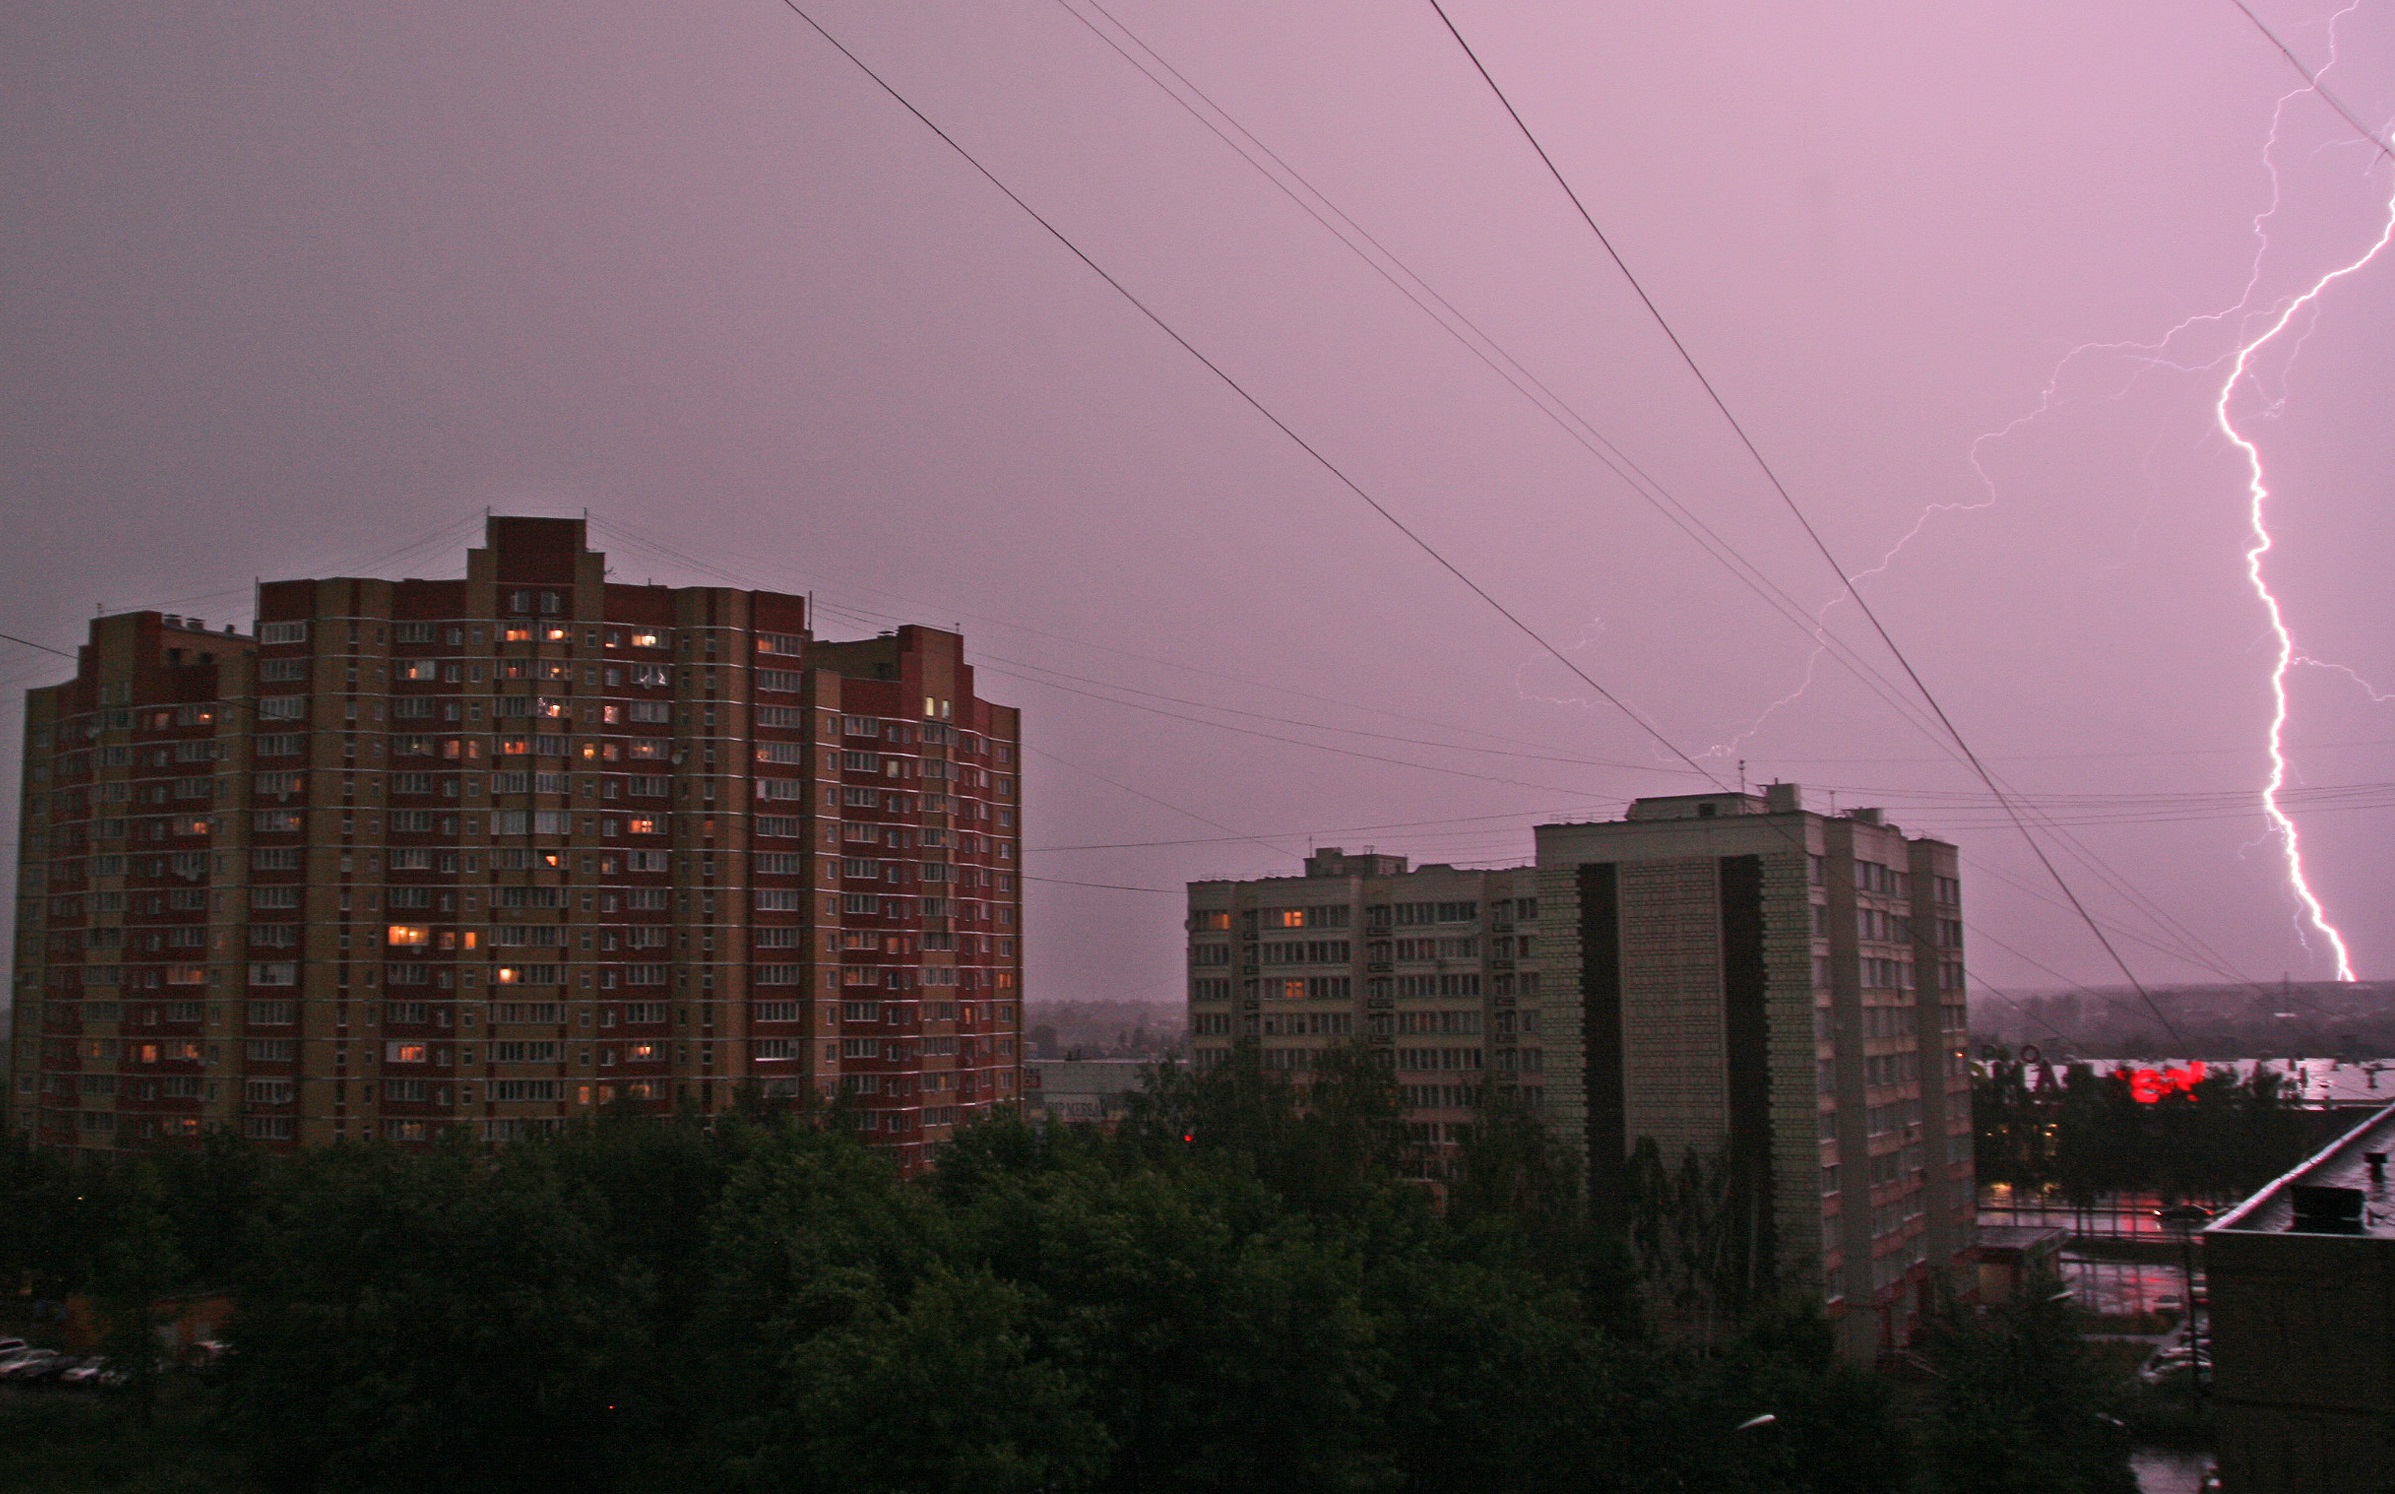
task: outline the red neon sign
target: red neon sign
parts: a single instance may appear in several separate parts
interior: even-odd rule
[[[2205,1067],[2201,1061],[2190,1061],[2185,1067],[2160,1069],[2142,1068],[2121,1071],[2127,1074],[2133,1099],[2140,1104],[2154,1104],[2174,1091],[2192,1093],[2205,1076]]]

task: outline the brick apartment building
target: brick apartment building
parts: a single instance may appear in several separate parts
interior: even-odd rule
[[[1756,1281],[1819,1282],[1845,1351],[1860,1356],[1908,1341],[1933,1280],[1956,1270],[1969,1250],[1975,1206],[1957,852],[1951,844],[1908,836],[1869,809],[1834,818],[1804,811],[1797,786],[1780,784],[1759,795],[1726,793],[1639,799],[1621,822],[1538,826],[1537,861],[1549,988],[1576,1009],[1548,1026],[1549,1118],[1588,1149],[1594,1205],[1615,1214],[1625,1207],[1622,1160],[1641,1138],[1653,1138],[1669,1165],[1691,1150],[1727,1153],[1731,1230]]]
[[[574,520],[493,518],[463,580],[331,579],[264,583],[254,638],[149,611],[98,619],[71,682],[28,692],[8,1122],[48,1144],[105,1148],[187,1140],[218,1126],[279,1147],[374,1137],[412,1143],[459,1124],[504,1141],[613,1102],[723,1109],[745,1085],[774,1096],[846,1097],[861,1125],[913,1166],[956,1126],[1019,1098],[1020,943],[1018,713],[978,699],[958,635],[915,626],[859,643],[816,642],[801,597],[765,592],[613,584]]]
[[[1593,1204],[1619,1224],[1628,1213],[1626,1160],[1642,1138],[1654,1140],[1668,1169],[1692,1152],[1724,1159],[1736,1256],[1755,1285],[1818,1283],[1846,1351],[1859,1357],[1908,1340],[1933,1277],[1952,1271],[1969,1252],[1974,1203],[1957,858],[1952,845],[1905,835],[1870,809],[1832,818],[1804,811],[1794,784],[1765,792],[1641,799],[1620,822],[1538,826],[1535,867],[1475,871],[1327,850],[1307,860],[1305,876],[1189,884],[1189,1013],[1197,1064],[1210,1067],[1247,1040],[1267,1067],[1303,1075],[1325,1050],[1361,1038],[1393,1068],[1416,1139],[1448,1146],[1494,1087],[1513,1090],[1589,1160]]]
[[[1302,1077],[1321,1062],[1321,1053],[1363,1040],[1395,1073],[1410,1134],[1435,1159],[1475,1120],[1490,1085],[1515,1091],[1533,1108],[1544,1103],[1536,874],[1528,868],[1485,872],[1434,864],[1412,869],[1405,858],[1327,848],[1305,859],[1303,876],[1188,884],[1189,1020],[1196,1066],[1217,1065],[1243,1039],[1256,1043],[1264,1066]]]

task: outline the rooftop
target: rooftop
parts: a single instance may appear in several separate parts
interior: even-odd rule
[[[1987,1259],[1990,1255],[2043,1255],[2057,1253],[2070,1237],[2062,1227],[2036,1224],[1980,1224],[1975,1227],[1973,1242]]]
[[[2369,1118],[2213,1223],[2208,1232],[2341,1234],[2395,1240],[2395,1196],[2386,1177],[2389,1154],[2395,1150],[2395,1106]]]

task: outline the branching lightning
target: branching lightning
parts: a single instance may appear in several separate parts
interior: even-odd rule
[[[2265,611],[2278,648],[2271,673],[2272,709],[2266,740],[2270,768],[2260,796],[2264,811],[2279,840],[2291,885],[2311,929],[2329,942],[2339,981],[2356,979],[2346,941],[2310,884],[2304,865],[2299,830],[2277,800],[2289,774],[2283,744],[2289,709],[2287,677],[2291,668],[2305,660],[2299,654],[2281,603],[2269,585],[2264,561],[2274,544],[2266,519],[2271,493],[2260,447],[2240,431],[2232,415],[2232,401],[2255,356],[2285,330],[2300,312],[2314,305],[2333,284],[2360,271],[2378,257],[2395,235],[2395,198],[2390,199],[2386,221],[2374,243],[2357,259],[2320,277],[2302,294],[2287,301],[2260,334],[2239,346],[2214,403],[2215,422],[2246,459],[2251,540],[2245,556],[2248,580]]]
[[[2222,375],[2210,409],[2214,422],[2245,459],[2250,540],[2245,556],[2247,577],[2277,646],[2270,675],[2272,709],[2265,739],[2269,768],[2259,799],[2269,827],[2265,838],[2277,839],[2298,911],[2296,932],[2308,949],[2315,935],[2330,947],[2339,980],[2355,980],[2349,947],[2309,882],[2298,828],[2278,801],[2292,774],[2283,746],[2290,710],[2287,676],[2296,665],[2344,674],[2378,703],[2395,701],[2355,670],[2301,652],[2266,574],[2265,559],[2274,546],[2267,522],[2271,490],[2261,451],[2238,427],[2232,405],[2241,388],[2259,388],[2258,357],[2304,318],[2286,358],[2275,370],[2283,392],[2265,399],[2261,415],[2274,418],[2282,402],[2287,365],[2316,324],[2321,300],[2331,287],[2368,267],[2395,238],[2395,195],[2376,239],[2355,259],[2319,276],[2297,295],[2258,304],[2271,247],[2269,226],[2286,201],[2277,156],[2289,104],[2307,95],[2317,95],[2392,160],[2395,153],[2320,85],[2320,73],[2305,72],[2307,84],[2279,98],[2261,156],[2271,184],[2269,201],[2251,222],[2256,251],[2239,300],[2222,310],[2188,316],[2152,342],[2089,343],[2072,348],[2054,367],[2033,410],[1973,440],[1967,457],[1987,496],[1978,502],[1930,504],[1871,568],[1855,573],[1856,582],[1885,571],[1938,514],[1986,509],[1997,501],[1997,484],[1983,462],[1983,451],[2060,408],[2067,371],[2086,357],[2111,355],[2128,358],[2137,372],[2113,397],[2150,371]],[[1815,681],[1828,614],[1845,596],[1841,592],[1816,613],[1816,645],[1795,690],[1771,704],[1730,742],[1712,748],[1706,756],[1725,757],[1735,752],[1774,714],[1805,696]],[[2236,326],[2241,334],[2232,351],[2190,359],[2177,351],[2185,337],[2204,327]],[[2353,0],[2328,20],[2329,67],[2336,65],[2337,23],[2361,7]]]
[[[2357,672],[2301,654],[2285,619],[2284,608],[2269,584],[2265,559],[2275,545],[2267,523],[2272,490],[2259,445],[2240,430],[2231,409],[2239,386],[2246,381],[2256,356],[2307,311],[2314,314],[2289,355],[2299,351],[2317,317],[2317,307],[2330,287],[2370,265],[2395,237],[2395,194],[2376,238],[2357,258],[2318,277],[2304,292],[2285,301],[2257,335],[2246,339],[2237,349],[2213,405],[2214,422],[2245,459],[2251,541],[2245,553],[2248,581],[2264,609],[2277,649],[2271,673],[2272,712],[2266,736],[2269,769],[2260,800],[2286,861],[2289,882],[2302,908],[2299,937],[2307,925],[2329,943],[2339,980],[2355,980],[2347,943],[2311,886],[2304,865],[2299,830],[2278,801],[2290,772],[2283,745],[2290,708],[2287,675],[2297,664],[2343,672],[2378,702],[2387,698]],[[2307,87],[2281,98],[2281,115],[2288,100],[2308,92],[2318,96],[2391,160],[2395,157],[2382,136],[2371,131],[2321,84],[2321,78],[2337,61],[2337,23],[2359,6],[2358,0],[2333,15],[2328,26],[2329,60],[2318,73],[2305,71],[2300,60],[2242,1],[2238,6],[2306,78]],[[2264,157],[2271,170],[2275,202],[2279,178],[2268,148]],[[2275,415],[2279,401],[2269,401],[2264,414]],[[2276,145],[2278,120],[2275,115],[2271,144]]]

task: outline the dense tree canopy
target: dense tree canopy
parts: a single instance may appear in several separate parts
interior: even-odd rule
[[[1588,1227],[1571,1164],[1527,1118],[1495,1113],[1465,1150],[1442,1207],[1410,1172],[1392,1097],[1370,1066],[1333,1066],[1301,1105],[1276,1076],[1236,1063],[1206,1076],[1163,1074],[1116,1133],[997,1124],[963,1135],[928,1177],[903,1181],[845,1127],[759,1112],[667,1122],[617,1115],[499,1150],[455,1140],[422,1151],[359,1145],[273,1158],[227,1143],[130,1161],[72,1161],[18,1147],[0,1153],[0,1265],[45,1293],[143,1289],[171,1276],[230,1290],[239,1304],[217,1423],[265,1488],[290,1491],[505,1490],[1272,1491],[1890,1490],[1942,1477],[1922,1420],[1887,1380],[1836,1360],[1817,1307],[1765,1302],[1701,1354],[1642,1328],[1636,1253]],[[2038,1404],[1992,1408],[1984,1424],[2038,1437],[2070,1411]],[[1982,1394],[2017,1399],[2039,1386],[1987,1376]]]
[[[2100,1072],[2085,1064],[2050,1069],[2004,1057],[1980,1069],[1974,1082],[1978,1180],[2037,1190],[2053,1187],[2081,1206],[2109,1193],[2151,1193],[2173,1198],[2226,1198],[2244,1196],[2293,1166],[2321,1141],[2324,1114],[2302,1110],[2279,1074],[2262,1068],[2243,1080],[2227,1069],[2214,1069],[2190,1088],[2171,1087],[2151,1100],[2140,1099],[2130,1070]]]

